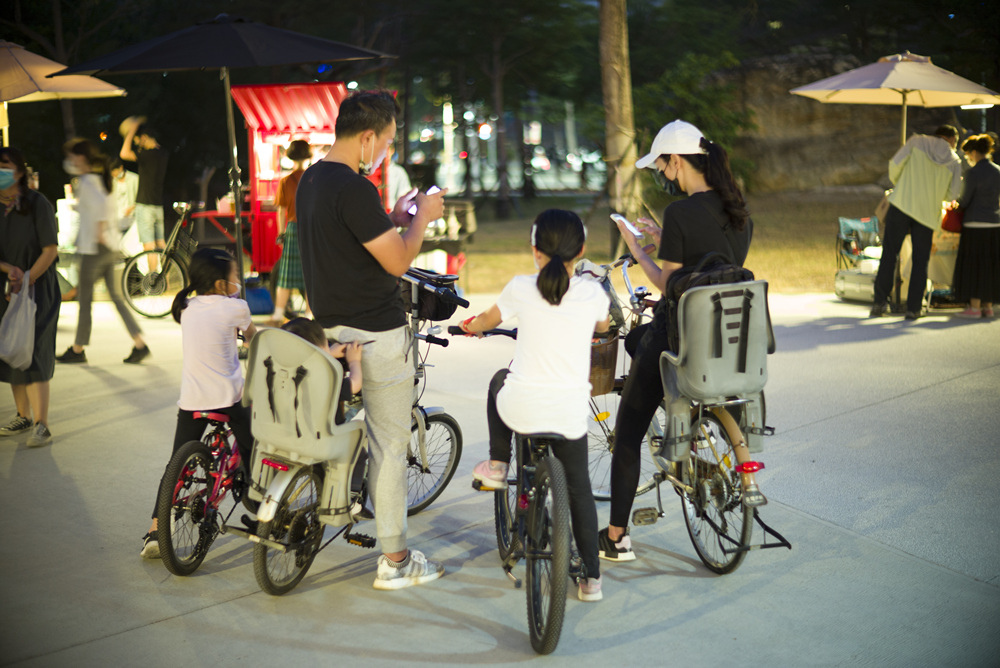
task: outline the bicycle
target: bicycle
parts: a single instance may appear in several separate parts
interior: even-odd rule
[[[191,256],[198,246],[190,231],[190,203],[176,202],[173,209],[181,216],[171,233],[163,249],[145,250],[127,259],[122,276],[122,288],[127,304],[140,315],[153,318],[163,317],[170,313],[174,297],[189,284],[188,267]]]
[[[247,484],[240,467],[241,459],[225,414],[207,411],[195,412],[195,419],[207,420],[210,430],[201,441],[190,441],[175,452],[171,458],[158,490],[156,506],[157,536],[161,558],[168,571],[179,576],[189,575],[198,569],[218,535],[226,532],[226,524],[240,502],[244,500]],[[235,504],[223,518],[220,506],[231,492]],[[248,509],[255,510],[254,505],[247,500]]]
[[[362,458],[368,439],[363,419],[352,419],[335,426],[330,411],[344,378],[340,365],[306,341],[281,330],[264,330],[252,342],[246,393],[255,403],[253,427],[260,439],[254,452],[249,498],[263,500],[255,533],[243,532],[254,544],[254,573],[260,587],[269,594],[280,595],[292,590],[305,575],[318,552],[342,535],[351,544],[368,548],[375,547],[375,538],[353,531],[356,524],[374,517],[366,508],[368,498],[366,465]],[[408,322],[414,366],[414,395],[410,441],[407,457],[407,513],[413,516],[438,498],[452,478],[461,455],[462,435],[457,421],[438,407],[422,407],[420,381],[425,378],[425,356],[419,355],[419,341],[445,346],[449,342],[422,330],[434,314],[420,311],[427,301],[441,301],[466,308],[469,304],[442,285],[434,285],[429,275],[411,269],[405,280],[418,289],[411,289]],[[326,525],[340,528],[323,544]],[[300,389],[309,397],[300,401]],[[454,277],[434,278],[439,283]],[[435,299],[421,300],[426,293]]]

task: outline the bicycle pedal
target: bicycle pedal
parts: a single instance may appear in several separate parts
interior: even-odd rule
[[[490,487],[485,485],[482,481],[478,479],[474,479],[472,482],[472,486],[474,490],[484,492],[491,492],[502,491],[503,488]]]
[[[354,545],[365,548],[373,548],[376,544],[375,538],[364,534],[347,534],[345,537],[348,542]]]
[[[655,508],[649,507],[651,508],[645,508],[637,509],[633,512],[632,521],[634,525],[639,526],[651,525],[657,522],[660,517],[659,511]]]

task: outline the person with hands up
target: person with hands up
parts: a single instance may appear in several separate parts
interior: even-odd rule
[[[366,178],[384,159],[396,133],[396,116],[400,110],[391,92],[382,90],[356,92],[342,102],[335,125],[336,141],[325,157],[307,169],[299,182],[296,199],[300,251],[307,295],[314,318],[325,330],[327,337],[342,342],[368,342],[361,360],[363,396],[370,449],[369,483],[376,512],[376,532],[381,548],[374,588],[397,589],[431,581],[443,575],[443,567],[407,547],[406,456],[410,439],[413,369],[406,359],[407,341],[406,313],[398,282],[421,249],[427,224],[443,215],[445,190],[430,195],[412,190],[398,199],[389,215],[385,213],[377,188]],[[418,207],[412,215],[406,210],[415,202]]]

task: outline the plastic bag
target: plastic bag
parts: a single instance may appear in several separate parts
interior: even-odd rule
[[[34,289],[30,284],[29,272],[25,271],[22,286],[18,293],[11,293],[8,307],[0,324],[0,359],[6,362],[14,369],[27,370],[32,362],[34,343],[35,317],[37,306],[34,299]]]

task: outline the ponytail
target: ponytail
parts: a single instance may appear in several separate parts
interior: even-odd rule
[[[740,231],[744,230],[749,219],[749,214],[744,197],[737,185],[730,168],[729,158],[725,150],[715,143],[702,138],[700,147],[706,151],[703,170],[698,166],[704,174],[706,183],[721,196],[731,226]]]
[[[175,296],[171,309],[171,313],[174,320],[180,324],[182,311],[186,308],[188,299],[195,293],[199,295],[211,294],[218,280],[228,280],[230,272],[235,263],[234,257],[224,250],[213,248],[199,248],[192,256],[188,271],[190,284]]]
[[[531,235],[531,245],[537,250],[550,258],[548,263],[540,270],[535,284],[543,298],[552,305],[558,305],[569,288],[570,278],[565,267],[566,262],[579,256],[582,251],[586,236],[586,230],[581,219],[573,212],[557,209],[549,209],[539,214],[533,225]]]
[[[186,308],[188,300],[194,291],[193,286],[189,285],[175,295],[171,308],[171,314],[174,320],[180,325],[181,320],[181,313]]]

